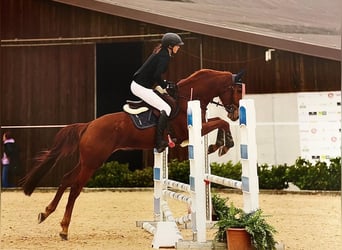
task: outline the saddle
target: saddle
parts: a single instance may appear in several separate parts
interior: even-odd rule
[[[126,99],[126,103],[123,107],[124,112],[126,112],[131,118],[136,127],[140,129],[143,129],[151,127],[156,126],[159,116],[159,111],[142,100],[137,101],[127,100]],[[177,103],[173,96],[170,95],[167,89],[167,93],[158,89],[158,87],[155,91],[160,97],[170,105],[172,111],[170,117],[174,117],[178,111],[177,107]]]

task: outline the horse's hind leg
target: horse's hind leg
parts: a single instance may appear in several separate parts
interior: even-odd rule
[[[93,169],[87,169],[87,171],[84,171],[84,168],[79,174],[75,183],[71,185],[71,187],[67,204],[65,211],[64,216],[61,222],[62,231],[60,232],[60,236],[63,240],[67,240],[68,236],[68,230],[71,219],[73,209],[75,202],[81,191],[84,186],[91,176],[93,175],[94,171]]]
[[[75,176],[78,172],[78,165],[77,167],[73,169],[69,172],[63,176],[62,181],[56,193],[54,198],[50,203],[45,209],[45,212],[40,213],[38,216],[38,223],[40,223],[44,221],[50,214],[54,212],[66,188],[70,187],[71,184],[73,179],[75,178]]]

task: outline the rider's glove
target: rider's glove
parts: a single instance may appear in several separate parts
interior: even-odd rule
[[[176,88],[176,84],[175,83],[170,81],[166,81],[167,85],[167,87],[165,88],[170,89],[175,89]]]

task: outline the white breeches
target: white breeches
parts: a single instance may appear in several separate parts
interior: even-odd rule
[[[132,81],[131,85],[131,89],[132,93],[143,100],[150,105],[154,107],[160,111],[164,110],[166,112],[167,116],[170,116],[171,111],[171,107],[151,89],[147,88],[144,87],[134,81]]]

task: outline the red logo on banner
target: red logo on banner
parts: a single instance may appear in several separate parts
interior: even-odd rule
[[[317,129],[316,128],[312,128],[311,131],[311,133],[315,134],[317,131]]]

